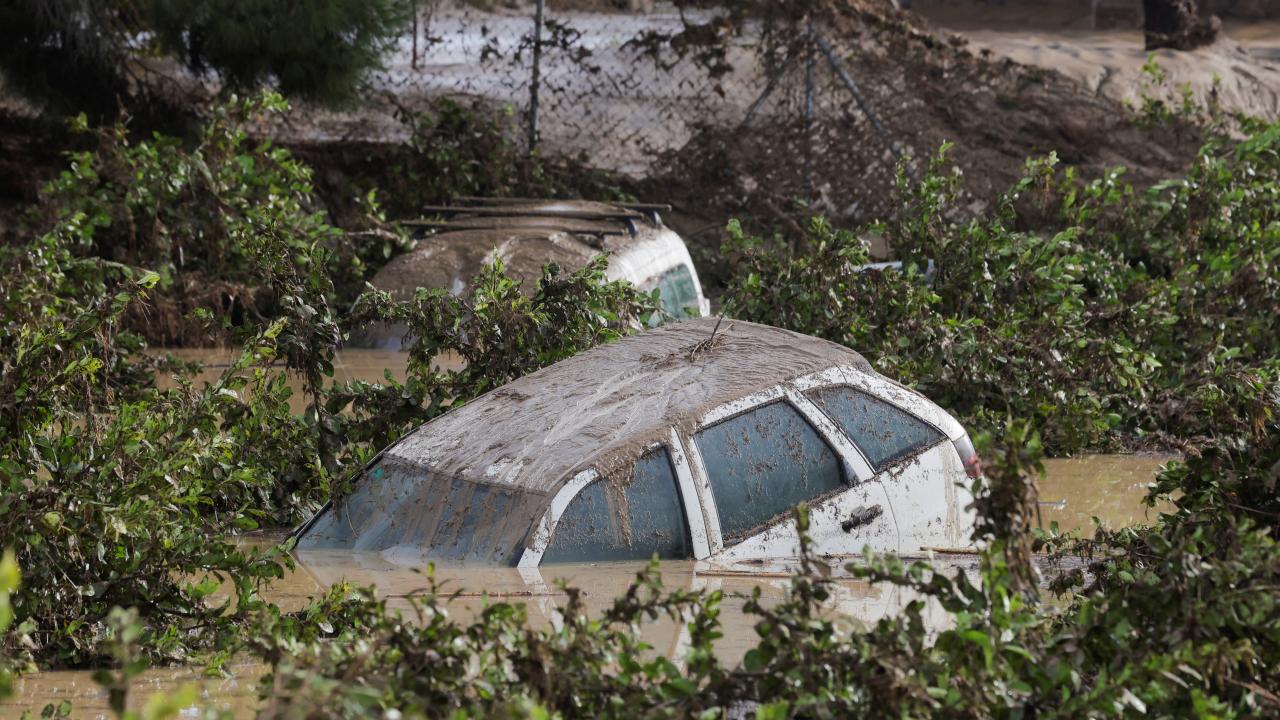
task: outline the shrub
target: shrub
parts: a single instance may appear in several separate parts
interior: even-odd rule
[[[1053,157],[1029,163],[1027,176],[1005,195],[994,215],[965,223],[945,220],[959,177],[947,172],[942,152],[918,185],[899,175],[901,210],[897,220],[857,232],[835,232],[819,219],[793,244],[747,237],[733,224],[725,251],[741,257],[723,300],[730,314],[825,337],[862,351],[883,372],[914,386],[976,428],[998,427],[1006,415],[1032,420],[1053,452],[1235,435],[1266,420],[1280,370],[1274,350],[1280,343],[1280,275],[1280,228],[1273,200],[1280,174],[1280,126],[1269,126],[1233,148],[1210,143],[1185,179],[1163,183],[1140,195],[1119,180],[1119,171],[1087,184],[1055,170]],[[904,262],[903,271],[858,269],[867,260],[859,236],[881,231]]]
[[[281,388],[263,375],[244,372],[252,362],[270,362],[277,326],[268,329],[218,381],[197,392],[186,388],[162,393],[146,387],[152,368],[133,359],[141,342],[119,330],[123,312],[158,281],[155,274],[73,257],[66,247],[82,228],[74,223],[19,250],[6,266],[3,293],[6,323],[0,354],[0,477],[1,547],[13,548],[27,576],[10,600],[17,627],[4,637],[4,655],[32,655],[46,665],[78,666],[102,661],[100,642],[112,607],[136,607],[148,617],[147,655],[177,660],[228,632],[252,605],[261,582],[280,576],[287,559],[280,549],[245,551],[224,536],[233,528],[250,529],[267,515],[255,499],[272,496],[274,479],[255,452],[266,427],[279,434],[299,427],[289,416]],[[229,580],[237,609],[205,602],[222,580]],[[254,409],[236,392],[252,384]]]
[[[314,200],[310,169],[281,147],[250,139],[246,128],[255,120],[286,108],[279,96],[264,95],[215,107],[193,147],[163,134],[134,142],[124,122],[95,130],[96,142],[93,150],[71,153],[69,168],[44,190],[37,228],[68,227],[76,217],[74,251],[80,255],[154,269],[160,277],[151,312],[130,316],[130,324],[154,342],[173,345],[199,344],[226,339],[227,328],[253,327],[280,314],[281,297],[273,294],[267,277],[275,260],[286,260],[328,303],[339,299],[339,289],[347,288],[346,302],[361,288],[366,271],[363,258],[374,258],[368,232],[353,236],[329,224],[322,207]],[[385,228],[372,195],[367,197],[363,217],[365,227],[389,235],[393,243],[403,242]],[[262,237],[277,238],[273,258],[261,257]],[[222,332],[211,335],[203,317],[218,317]],[[77,123],[78,131],[89,132],[82,118]]]
[[[47,232],[0,250],[0,508],[0,548],[12,548],[28,577],[11,598],[15,625],[4,639],[4,650],[54,668],[109,663],[112,608],[136,610],[136,655],[143,661],[186,661],[196,653],[224,654],[241,641],[245,621],[263,605],[256,595],[263,582],[280,576],[290,562],[284,547],[248,551],[233,542],[234,532],[299,522],[329,497],[333,481],[411,426],[521,374],[641,326],[656,309],[655,298],[605,279],[603,259],[568,275],[551,266],[529,297],[497,266],[485,269],[466,298],[424,291],[403,306],[375,294],[359,304],[362,318],[405,323],[418,336],[406,385],[333,384],[333,357],[344,336],[330,276],[346,236],[313,211],[307,168],[270,144],[248,145],[236,117],[261,106],[255,101],[219,111],[193,151],[166,137],[132,145],[119,127],[107,132],[97,153],[76,155],[71,169],[48,190]],[[198,271],[257,288],[271,301],[236,319],[234,329],[244,340],[240,356],[210,384],[194,385],[194,367],[147,354],[144,338],[129,330],[149,321],[147,303]],[[438,374],[429,360],[448,349],[472,361],[465,370]],[[301,375],[308,411],[296,416],[290,409],[289,371]],[[206,309],[192,321],[230,324],[226,309]],[[155,375],[173,374],[176,387],[157,390]],[[184,267],[184,258],[200,257],[200,271]],[[231,599],[214,599],[224,581]],[[154,261],[158,272],[136,267]]]

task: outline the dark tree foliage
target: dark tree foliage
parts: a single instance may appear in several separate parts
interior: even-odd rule
[[[1193,0],[1143,0],[1144,16],[1145,47],[1148,51],[1166,47],[1181,50],[1189,50],[1214,43],[1221,28],[1220,21],[1215,17],[1204,19],[1200,17],[1198,3]]]
[[[312,0],[285,2],[274,0],[153,0],[150,10],[161,48],[178,56],[188,68],[198,72],[214,71],[230,86],[241,91],[272,83],[282,94],[304,100],[329,103],[348,101],[366,71],[377,66],[384,51],[390,47],[409,16],[403,0]]]
[[[298,99],[327,104],[350,102],[364,74],[377,66],[381,57],[409,17],[404,0],[300,0],[292,2],[221,0],[12,0],[0,6],[0,70],[7,84],[55,113],[86,112],[94,121],[112,117],[124,106],[136,117],[148,107],[159,115],[172,107],[182,85],[166,72],[164,58],[171,55],[184,67],[232,91],[270,85]]]
[[[25,96],[42,101],[54,112],[67,113],[83,109],[97,116],[112,114],[118,99],[129,98],[130,90],[116,31],[118,14],[114,10],[114,3],[91,0],[11,0],[0,4],[0,71],[6,84]]]

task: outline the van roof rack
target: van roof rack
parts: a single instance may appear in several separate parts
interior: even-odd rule
[[[461,196],[454,198],[454,202],[464,205],[475,206],[487,206],[534,204],[560,202],[565,200],[545,198],[511,197]],[[659,203],[635,203],[606,201],[604,204],[641,212],[670,212],[672,208],[671,204]]]
[[[646,216],[634,210],[620,209],[616,211],[566,210],[561,211],[525,208],[517,205],[501,207],[475,206],[425,206],[420,209],[425,216],[442,215],[442,216],[463,215],[478,217],[528,217],[585,220],[641,220]]]
[[[659,212],[670,210],[671,205],[647,203],[596,203],[597,207],[604,204],[605,209],[592,208],[582,209],[547,209],[545,205],[572,201],[532,198],[494,198],[475,196],[462,196],[454,199],[451,204],[422,206],[420,218],[400,221],[404,227],[421,229],[433,234],[457,230],[550,230],[582,235],[606,236],[615,235],[637,235],[639,223],[660,224]],[[499,218],[514,219],[545,219],[571,221],[562,226],[546,223],[532,223],[526,227],[517,224],[497,222]],[[593,227],[575,227],[573,221],[600,223]],[[488,218],[495,220],[491,225],[483,221]]]
[[[444,221],[420,220],[401,221],[402,226],[413,228],[419,228],[430,231],[432,235],[439,234],[444,231],[497,230],[520,232],[556,232],[584,236],[622,236],[630,234],[627,228],[621,226],[613,227],[595,227],[589,228],[552,225],[515,225],[502,223],[486,224],[461,224]]]

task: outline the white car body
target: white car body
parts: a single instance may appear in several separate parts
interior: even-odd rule
[[[708,474],[693,436],[697,431],[770,402],[786,401],[800,411],[835,449],[857,480],[849,489],[810,506],[810,538],[814,552],[827,556],[850,555],[849,534],[841,524],[855,512],[878,505],[888,509],[890,525],[881,527],[862,544],[874,551],[912,555],[966,546],[973,521],[972,496],[961,480],[967,471],[956,444],[967,442],[967,433],[953,417],[921,395],[888,380],[846,365],[808,375],[723,405],[703,415],[693,432],[683,433],[672,427],[669,446],[685,508],[691,533],[695,558],[726,566],[763,559],[795,558],[799,552],[799,536],[793,519],[788,518],[731,546],[724,542]],[[938,428],[949,442],[940,442],[910,459],[910,482],[900,481],[904,470],[896,465],[877,474],[860,451],[823,411],[803,395],[804,391],[831,385],[851,385],[898,407]],[[519,561],[518,567],[538,567],[564,509],[585,487],[600,476],[594,468],[579,473],[557,493]]]
[[[394,258],[375,274],[370,284],[399,301],[409,301],[419,288],[442,288],[455,295],[467,294],[473,277],[486,265],[502,262],[507,275],[519,281],[524,292],[532,294],[546,264],[555,263],[566,272],[577,271],[601,253],[609,255],[605,276],[612,281],[625,280],[645,292],[658,289],[664,308],[673,318],[708,315],[710,308],[688,250],[680,236],[663,224],[658,212],[663,206],[615,204],[577,201],[475,199],[469,204],[426,209],[443,220],[405,221],[406,227],[417,228],[415,248]],[[403,327],[378,326],[354,334],[351,346],[399,350],[406,331]]]
[[[794,558],[800,547],[791,508],[799,502],[809,507],[814,552],[844,557],[870,550],[913,555],[968,545],[974,520],[968,486],[977,469],[976,456],[961,424],[928,399],[876,373],[857,352],[819,339],[751,323],[701,318],[672,324],[601,346],[519,379],[419,427],[375,458],[354,485],[351,495],[332,503],[298,531],[301,550],[351,549],[381,552],[388,557],[533,568],[551,562],[646,560],[653,554],[725,565]]]

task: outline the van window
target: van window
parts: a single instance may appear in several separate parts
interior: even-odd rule
[[[662,308],[666,313],[678,319],[701,316],[701,308],[692,273],[687,265],[679,264],[662,273],[658,278],[656,285],[658,289]]]
[[[688,525],[676,478],[667,449],[663,447],[644,456],[633,465],[630,472],[619,473],[596,481],[584,488],[571,502],[555,526],[553,538],[542,558],[542,563],[641,560],[648,560],[656,554],[661,559],[691,558],[693,554]]]
[[[805,394],[831,418],[863,453],[877,473],[893,462],[932,446],[943,439],[943,434],[933,427],[891,404],[862,391],[846,386],[831,386],[811,390]]]
[[[759,407],[701,431],[694,437],[714,494],[722,534],[726,542],[742,540],[762,525],[790,511],[795,505],[840,489],[846,485],[840,459],[799,411],[783,400]]]

